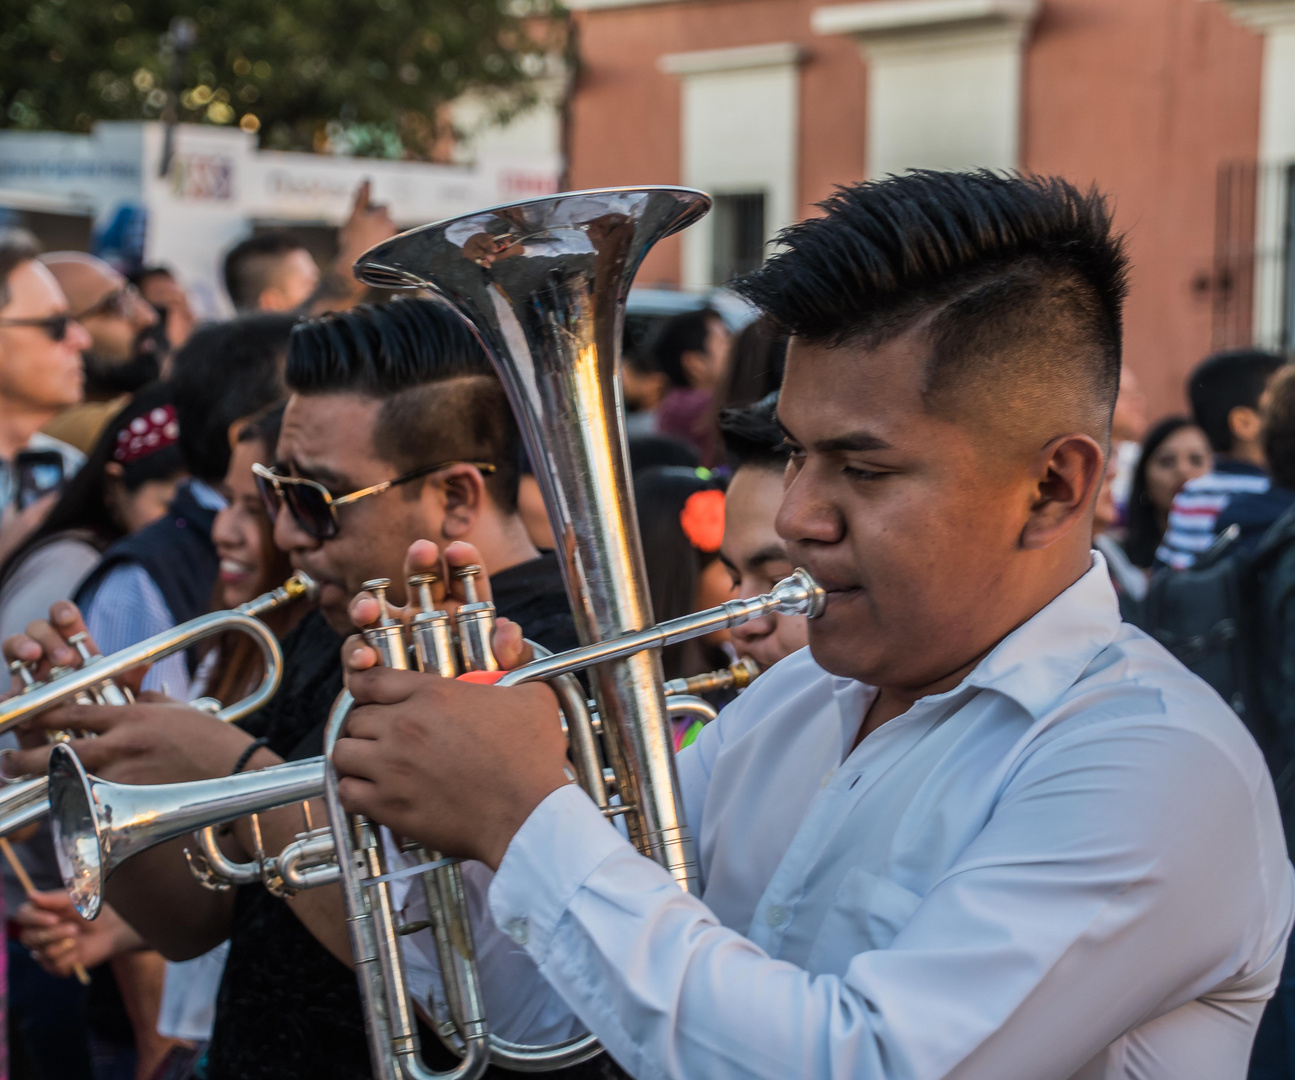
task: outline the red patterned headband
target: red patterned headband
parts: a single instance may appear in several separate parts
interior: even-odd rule
[[[146,414],[133,418],[127,426],[118,432],[117,443],[113,453],[113,460],[123,465],[133,464],[157,452],[175,444],[178,438],[179,428],[175,410],[171,404],[154,408]]]
[[[695,492],[688,497],[680,514],[680,525],[693,547],[707,554],[717,552],[721,545],[724,531],[725,509],[725,493],[715,488]]]

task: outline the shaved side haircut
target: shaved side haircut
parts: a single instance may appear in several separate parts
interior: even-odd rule
[[[504,391],[485,352],[460,318],[442,303],[411,298],[329,314],[299,324],[292,334],[287,369],[287,387],[300,394],[354,393],[382,401],[373,430],[374,449],[403,473],[438,461],[463,460],[490,462],[496,470],[484,479],[487,491],[499,509],[512,514],[517,508],[521,453],[520,434]],[[418,484],[403,488],[406,498],[417,498]]]
[[[1105,441],[1119,385],[1123,304],[1127,291],[1127,259],[1122,238],[1114,233],[1108,202],[1095,189],[1084,193],[1063,179],[976,172],[914,171],[841,189],[821,205],[824,214],[788,228],[778,237],[782,250],[735,286],[783,331],[809,344],[832,347],[855,343],[873,349],[910,330],[921,329],[931,342],[922,391],[929,411],[940,416],[979,417],[987,423],[1034,432],[1068,416]]]

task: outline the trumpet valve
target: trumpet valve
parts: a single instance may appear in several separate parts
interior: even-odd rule
[[[477,588],[476,579],[484,570],[479,564],[470,564],[453,569],[453,576],[462,583],[466,605],[471,605],[480,602]]]
[[[480,565],[473,564],[455,568],[454,577],[462,582],[465,600],[455,614],[456,629],[460,644],[463,671],[467,672],[474,671],[498,671],[498,664],[494,655],[491,641],[496,619],[496,609],[492,602],[480,600],[475,578],[484,571]]]
[[[380,615],[378,623],[363,630],[363,635],[369,645],[378,651],[381,665],[399,669],[407,669],[409,665],[405,644],[403,625],[397,619],[392,619],[386,593],[392,582],[387,578],[377,578],[364,582],[361,588],[372,593],[379,603]]]
[[[435,610],[436,605],[431,587],[440,580],[438,575],[433,571],[412,574],[407,580],[407,596],[416,597],[420,612],[431,612]]]
[[[9,662],[9,668],[11,675],[17,678],[22,684],[21,692],[25,693],[44,685],[38,680],[34,676],[30,662],[16,659]]]

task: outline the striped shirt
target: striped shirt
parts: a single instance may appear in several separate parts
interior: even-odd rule
[[[1199,556],[1209,550],[1215,540],[1217,519],[1233,497],[1242,494],[1265,494],[1271,486],[1270,478],[1257,465],[1220,458],[1211,472],[1187,482],[1174,499],[1168,517],[1168,527],[1156,554],[1156,563],[1180,570],[1191,567]]]

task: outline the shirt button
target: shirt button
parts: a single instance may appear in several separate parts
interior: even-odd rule
[[[509,921],[506,927],[506,931],[511,939],[518,945],[525,945],[529,938],[529,929],[528,920],[524,917],[518,917]]]
[[[785,908],[777,903],[769,907],[766,912],[766,920],[770,926],[779,926],[786,920],[787,914]]]

